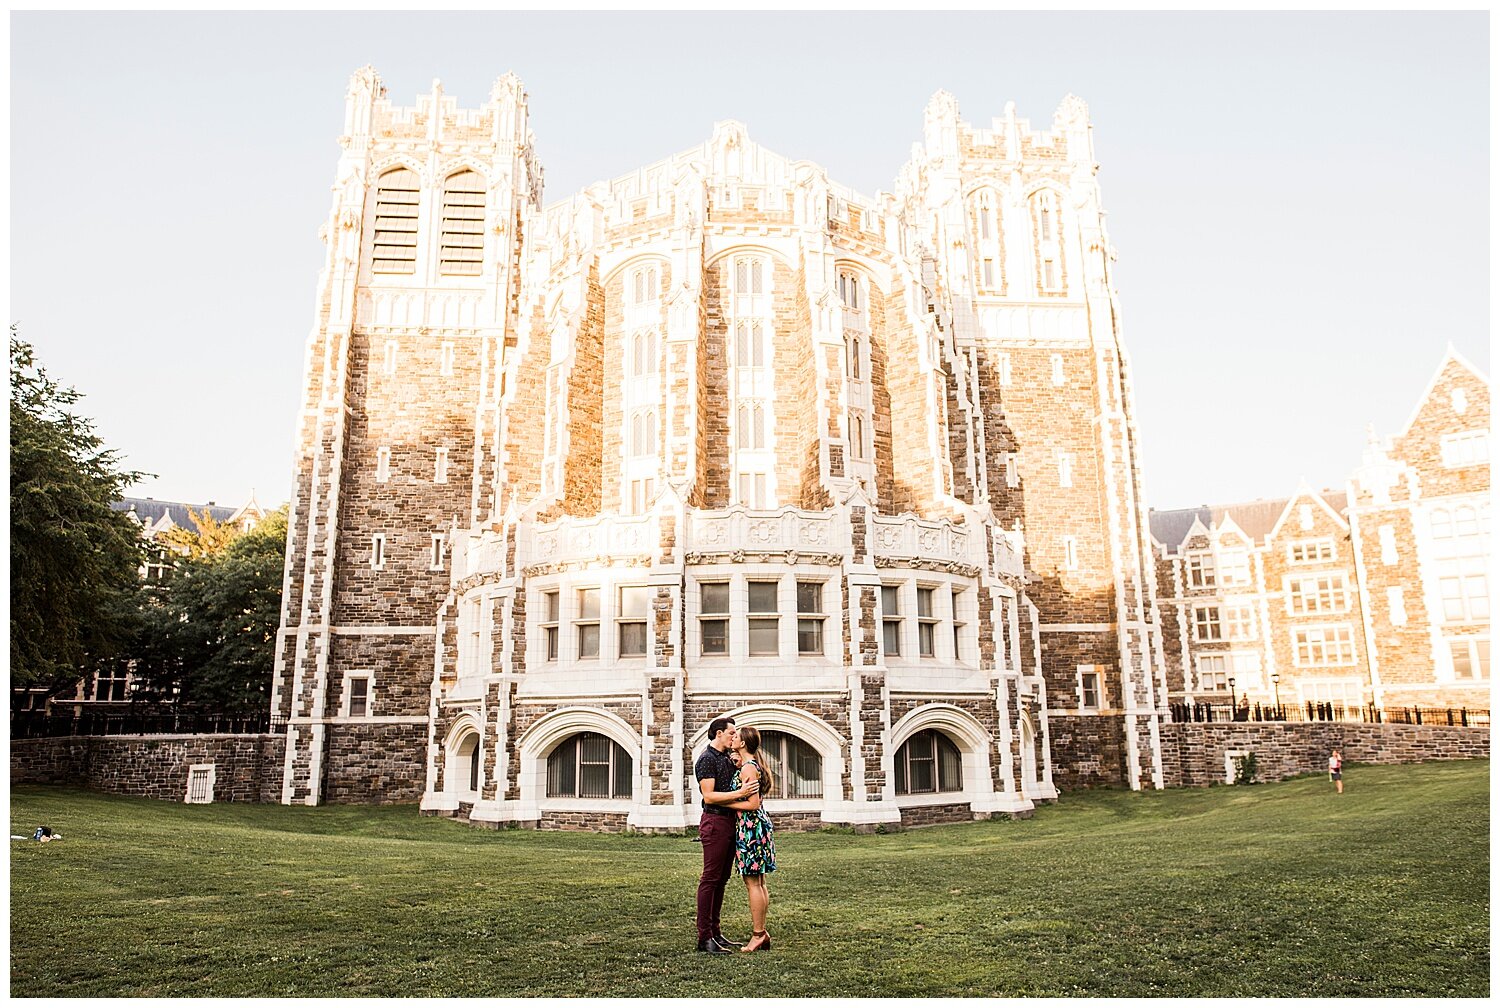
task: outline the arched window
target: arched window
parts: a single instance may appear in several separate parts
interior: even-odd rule
[[[476,735],[476,742],[470,755],[468,789],[472,791],[478,791],[480,783],[481,751],[478,745]]]
[[[657,449],[657,424],[654,410],[648,409],[639,411],[632,416],[630,450],[631,456],[638,457],[654,455]]]
[[[840,270],[838,274],[838,290],[840,298],[845,308],[856,311],[862,311],[864,307],[861,281],[858,275],[849,270]]]
[[[813,747],[801,739],[781,731],[767,730],[761,733],[761,757],[775,782],[775,796],[782,798],[817,798],[823,795],[821,756]]]
[[[416,172],[406,168],[397,168],[383,174],[378,178],[376,199],[373,268],[376,272],[399,273],[413,273],[415,269],[420,191],[420,180]]]
[[[763,260],[757,257],[743,257],[735,260],[733,272],[733,288],[735,296],[745,296],[760,295],[764,293],[764,276],[765,266]]]
[[[1060,239],[1061,233],[1061,215],[1056,192],[1044,189],[1037,192],[1032,199],[1032,210],[1036,239],[1037,263],[1037,282],[1041,291],[1051,293],[1064,293],[1063,256]]]
[[[632,304],[639,305],[660,300],[660,275],[657,265],[648,265],[633,270],[628,287]]]
[[[463,171],[449,177],[445,184],[443,200],[440,247],[440,271],[445,274],[478,275],[482,268],[484,239],[485,195],[484,181],[476,171]]]
[[[740,402],[738,409],[738,417],[736,447],[742,449],[765,449],[768,445],[768,438],[766,430],[766,412],[764,403],[758,400]]]
[[[658,360],[656,334],[655,329],[645,329],[633,333],[629,358],[630,372],[635,377],[647,376],[658,371]]]
[[[741,320],[736,323],[734,345],[735,367],[764,367],[766,362],[764,331],[760,322],[756,320]]]
[[[994,214],[994,196],[987,190],[983,190],[976,195],[974,202],[974,215],[978,237],[983,240],[991,239],[994,234],[993,218]]]
[[[975,192],[970,199],[970,210],[974,268],[978,291],[983,294],[994,295],[1004,293],[1003,270],[1004,252],[1000,237],[1000,220],[997,195],[992,189],[984,188]]]
[[[469,731],[460,738],[453,751],[453,755],[449,762],[447,771],[450,776],[447,786],[452,793],[478,792],[480,782],[480,737],[477,732]]]
[[[549,755],[547,762],[547,796],[582,798],[631,798],[632,759],[624,748],[602,734],[591,732],[583,732],[566,740]]]
[[[914,794],[962,791],[961,758],[958,748],[948,737],[939,731],[929,729],[917,733],[899,749],[895,760],[896,794]]]
[[[1446,509],[1435,509],[1431,514],[1431,521],[1432,537],[1436,539],[1443,539],[1451,537],[1454,532],[1451,514]]]

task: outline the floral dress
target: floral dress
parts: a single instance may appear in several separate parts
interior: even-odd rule
[[[761,875],[775,870],[775,863],[772,821],[763,806],[753,811],[740,811],[737,816],[735,842],[735,863],[737,872],[741,875]],[[730,790],[735,790],[742,786],[740,772],[737,768]],[[756,767],[758,773],[759,766],[751,760],[747,765]]]

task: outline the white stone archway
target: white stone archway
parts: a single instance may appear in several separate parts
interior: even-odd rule
[[[847,766],[844,756],[845,739],[821,718],[797,707],[775,703],[755,703],[725,712],[722,716],[732,717],[737,726],[751,726],[761,731],[778,731],[797,737],[812,747],[819,755],[822,762],[823,797],[819,798],[791,799],[768,799],[766,809],[774,817],[777,812],[818,812],[824,822],[845,822],[843,792]],[[693,779],[692,764],[707,745],[709,724],[705,723],[698,728],[689,741],[691,757],[687,768],[686,793],[690,807],[688,822],[697,823],[702,813],[697,782]]]
[[[995,791],[992,776],[991,751],[995,743],[989,731],[972,714],[953,704],[937,702],[927,704],[912,710],[892,726],[885,762],[887,799],[901,807],[935,804],[968,803],[973,812],[981,814],[998,811],[1014,812],[1033,808],[1032,801]],[[896,795],[894,767],[896,754],[905,743],[918,733],[928,729],[940,730],[951,739],[960,751],[962,791],[931,795]]]
[[[528,728],[516,741],[519,758],[519,796],[514,817],[524,821],[538,821],[545,810],[609,813],[627,813],[628,825],[638,825],[642,808],[650,801],[639,730],[617,715],[599,708],[577,706],[561,708],[546,715]],[[585,731],[601,734],[622,747],[632,761],[632,796],[627,799],[547,798],[547,758],[558,745],[572,736]]]
[[[1037,796],[1041,784],[1036,756],[1037,734],[1028,714],[1022,711],[1017,720],[1017,729],[1020,752],[1020,775],[1019,782],[1022,795],[1029,798]]]

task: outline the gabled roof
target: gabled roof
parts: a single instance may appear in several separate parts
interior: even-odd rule
[[[238,509],[213,504],[201,505],[156,500],[152,498],[125,498],[110,505],[114,510],[134,513],[138,520],[147,525],[157,524],[165,515],[175,526],[196,532],[198,527],[189,514],[189,510],[196,512],[206,511],[214,521],[225,522],[235,515]]]
[[[1442,359],[1418,398],[1410,415],[1398,434],[1396,438],[1404,438],[1408,433],[1426,405],[1450,362],[1456,363],[1473,374],[1486,385],[1490,384],[1487,376],[1463,356],[1450,342]]]
[[[1265,541],[1290,503],[1297,498],[1291,497],[1232,504],[1204,505],[1193,508],[1166,510],[1152,509],[1149,513],[1149,524],[1152,537],[1164,546],[1176,548],[1187,539],[1195,521],[1201,522],[1205,527],[1223,526],[1229,520],[1253,542],[1259,544]],[[1337,514],[1346,510],[1347,494],[1342,491],[1325,490],[1321,492],[1312,491],[1313,496],[1319,497]]]

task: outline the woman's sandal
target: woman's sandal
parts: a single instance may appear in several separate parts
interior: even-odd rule
[[[745,952],[752,952],[769,951],[771,948],[771,938],[767,931],[753,931],[751,939],[740,951]]]

